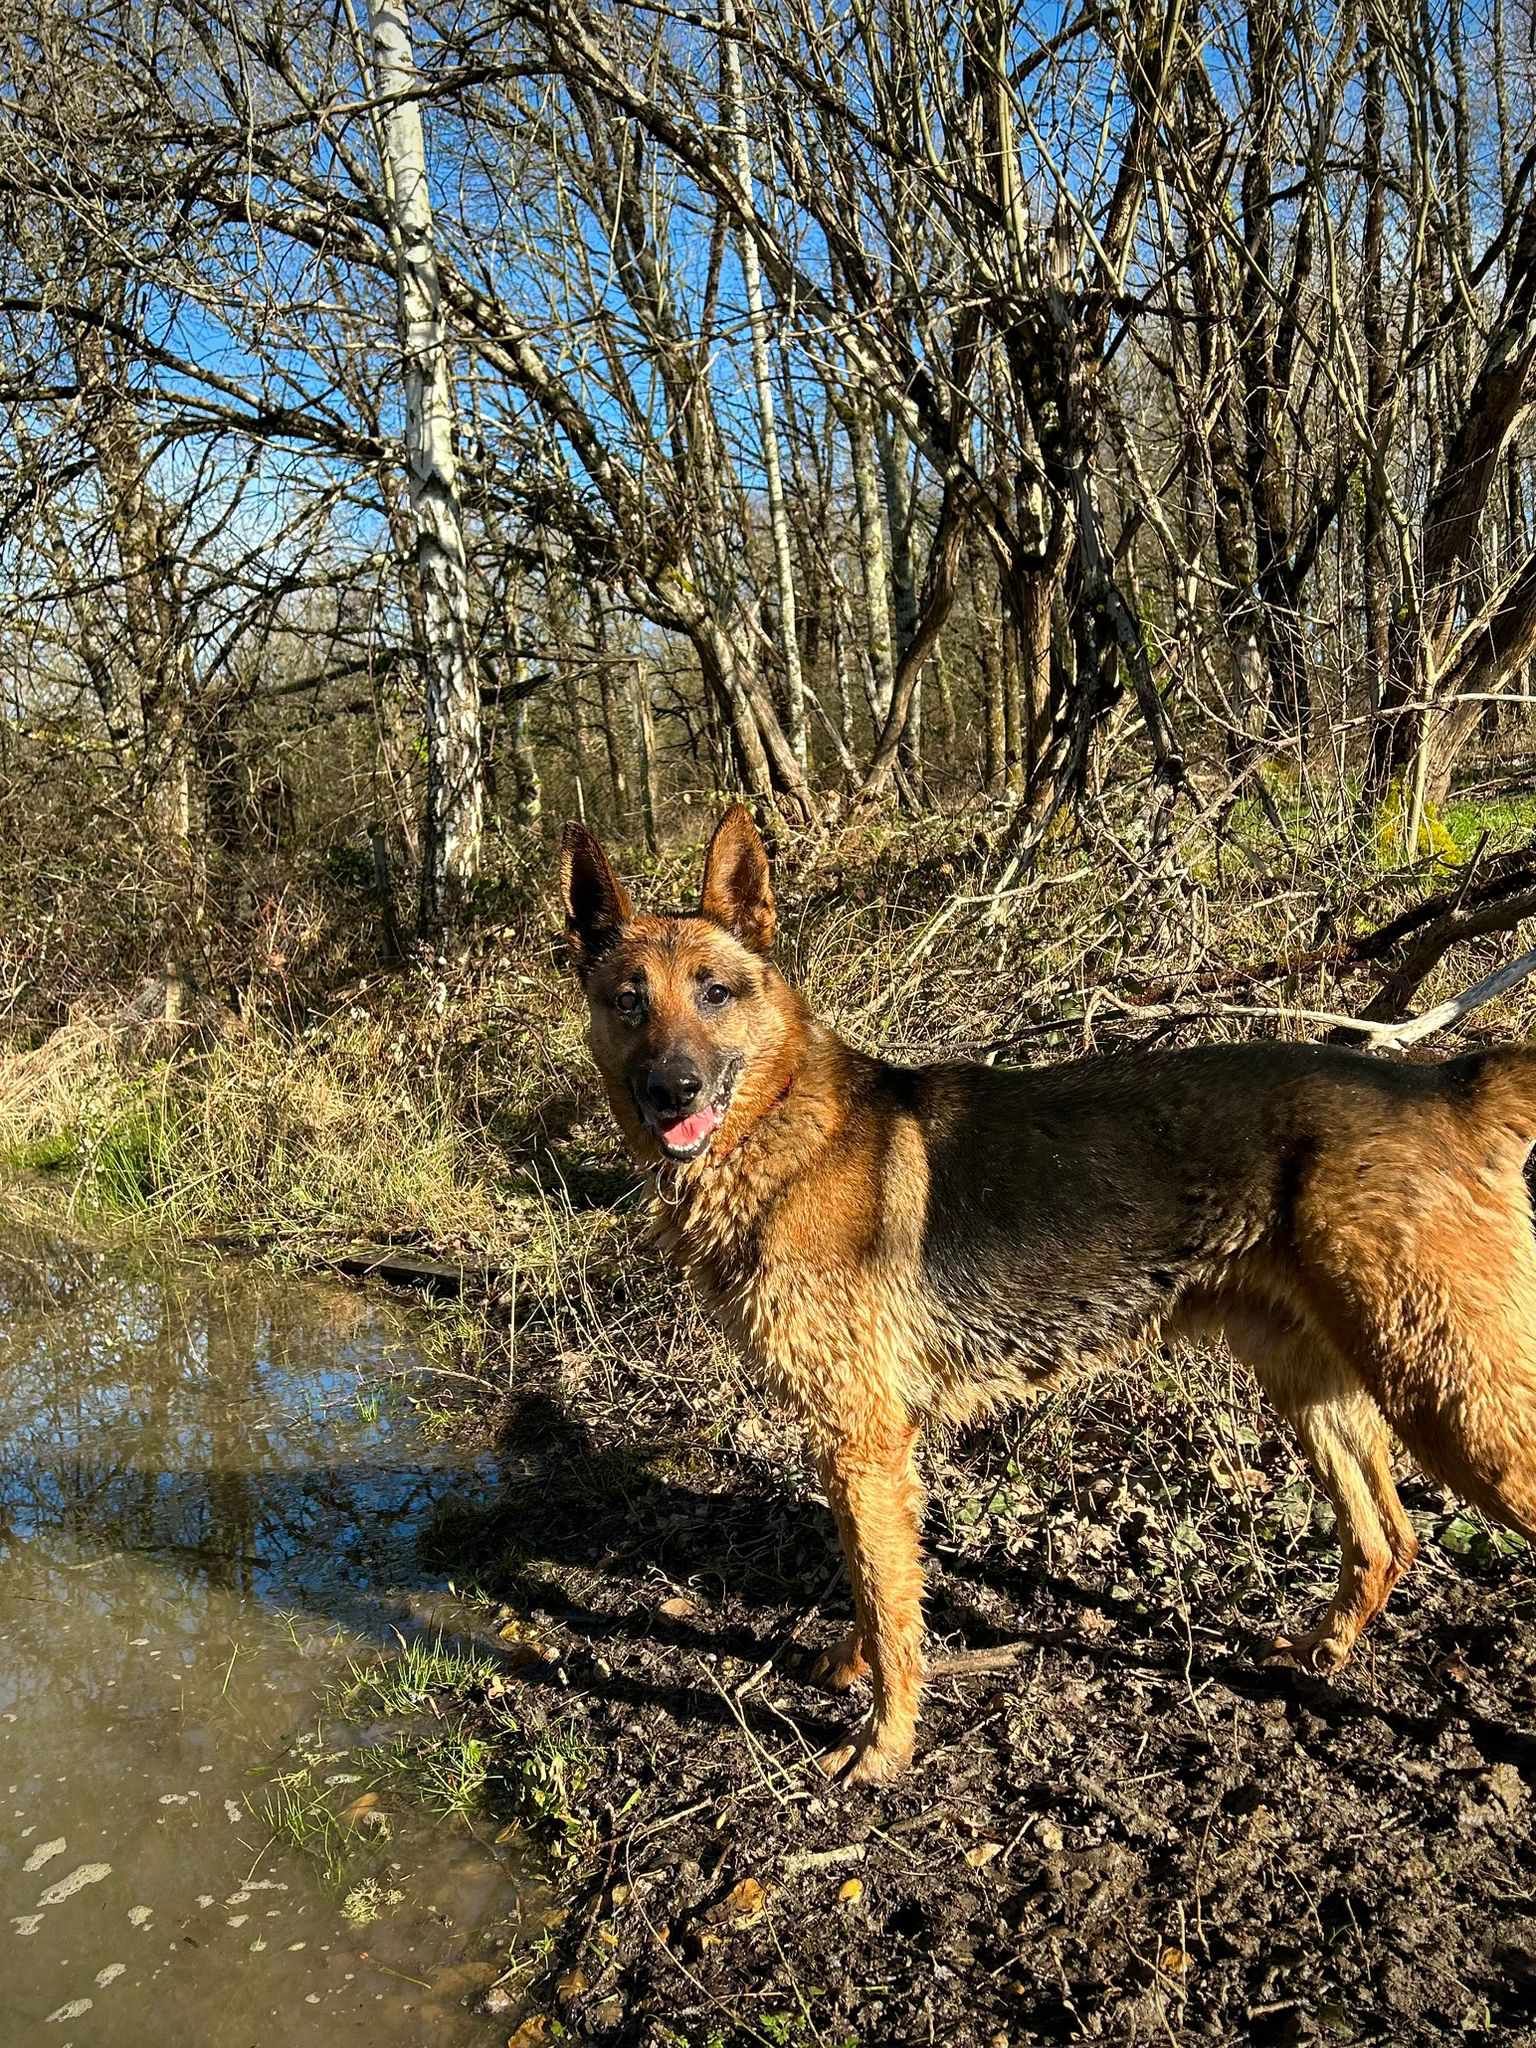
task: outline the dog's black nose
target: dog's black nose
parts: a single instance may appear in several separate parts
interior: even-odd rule
[[[688,1112],[703,1090],[703,1078],[692,1064],[681,1062],[668,1062],[650,1070],[646,1077],[644,1091],[647,1102],[660,1115],[682,1116]]]

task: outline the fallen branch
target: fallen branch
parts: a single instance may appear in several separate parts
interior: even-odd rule
[[[1405,939],[1454,915],[1470,920],[1475,914],[1486,913],[1486,922],[1465,925],[1459,936],[1475,936],[1511,926],[1527,913],[1527,900],[1536,896],[1536,855],[1528,848],[1487,858],[1479,881],[1424,898],[1370,932],[1286,956],[1273,956],[1174,980],[1143,984],[1136,994],[1149,1003],[1167,1002],[1205,992],[1238,992],[1289,977],[1327,970],[1344,975],[1387,958]]]
[[[1386,1023],[1400,1016],[1447,952],[1462,941],[1513,929],[1536,911],[1536,887],[1516,896],[1478,908],[1453,906],[1430,926],[1362,1012],[1362,1021]]]
[[[1284,1005],[1223,1004],[1194,1007],[1187,1004],[1135,1004],[1103,991],[1100,998],[1123,1015],[1151,1022],[1200,1022],[1215,1017],[1265,1018],[1327,1026],[1331,1039],[1350,1033],[1362,1036],[1373,1050],[1407,1046],[1443,1029],[1536,973],[1536,948],[1532,948],[1460,994],[1413,1018],[1392,1021]]]
[[[928,1675],[935,1678],[975,1675],[1011,1669],[1023,1657],[1038,1647],[1038,1638],[1029,1638],[983,1649],[953,1652],[930,1659],[927,1666]]]
[[[1407,1046],[1447,1027],[1536,973],[1536,948],[1531,948],[1458,995],[1413,1018],[1396,1023],[1362,1019],[1343,1022],[1343,1028],[1365,1034],[1372,1048]]]
[[[822,1850],[793,1852],[782,1859],[778,1870],[782,1879],[864,1860],[867,1853],[867,1843],[857,1842]]]

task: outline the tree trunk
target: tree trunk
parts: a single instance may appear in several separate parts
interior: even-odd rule
[[[207,876],[206,845],[194,828],[192,716],[194,679],[182,597],[162,509],[149,483],[149,462],[133,405],[111,360],[99,325],[81,325],[74,349],[77,376],[87,405],[86,434],[98,471],[118,561],[122,613],[138,701],[135,720],[128,701],[110,651],[103,704],[109,729],[135,723],[136,791],[164,889],[156,911],[155,949],[160,956],[166,1024],[177,1022],[206,911]]]
[[[968,568],[977,662],[982,688],[983,740],[983,776],[988,792],[995,795],[1005,790],[1007,774],[1007,748],[1005,666],[997,623],[986,593],[981,543],[973,534],[968,545]]]
[[[1052,625],[1058,578],[1052,573],[1027,570],[1012,579],[1011,630],[1006,637],[1011,670],[1007,706],[1009,785],[1023,789],[1029,788],[1038,774],[1051,720],[1052,696]]]
[[[1385,465],[1388,460],[1386,326],[1384,279],[1385,201],[1384,141],[1385,115],[1384,59],[1370,8],[1366,10],[1367,57],[1364,100],[1364,168],[1366,191],[1363,249],[1363,288],[1362,332],[1365,351],[1367,432],[1361,560],[1367,679],[1373,711],[1379,712],[1387,697],[1392,667],[1390,646],[1393,608],[1393,581],[1384,490]]]
[[[647,850],[653,855],[659,851],[658,817],[660,809],[654,724],[651,697],[650,664],[643,656],[635,656],[632,666],[643,829]]]
[[[898,422],[886,420],[877,425],[877,443],[889,540],[895,640],[902,663],[917,631],[919,603],[913,541],[916,495],[910,469],[910,440]],[[920,793],[922,785],[922,684],[920,673],[911,687],[909,705],[900,744],[900,760],[910,786]]]
[[[791,543],[784,491],[769,353],[769,332],[757,244],[750,224],[754,185],[746,122],[739,47],[734,35],[735,15],[733,0],[720,0],[721,37],[722,113],[731,132],[734,167],[747,219],[739,231],[739,252],[747,301],[751,351],[777,593],[782,657],[784,661],[788,739],[801,772],[809,767],[805,693],[798,636],[797,609]]]
[[[612,799],[614,823],[622,830],[630,813],[629,777],[623,751],[625,727],[631,722],[625,716],[609,647],[607,625],[599,596],[594,592],[590,606],[592,634],[598,676],[601,717]]]
[[[427,770],[420,905],[421,932],[431,939],[453,928],[463,917],[480,861],[484,800],[479,693],[468,637],[469,600],[465,540],[454,444],[454,408],[439,277],[410,19],[404,0],[371,0],[369,12],[376,90],[385,102],[379,117],[379,136],[396,279],[404,381],[407,480],[416,533],[415,564],[425,611],[425,719]]]
[[[97,324],[84,322],[76,332],[73,350],[77,377],[85,395],[87,436],[98,470],[119,567],[121,612],[137,698],[136,717],[119,681],[103,704],[115,742],[126,725],[135,725],[138,793],[155,830],[178,859],[189,860],[192,804],[189,724],[192,692],[191,666],[177,580],[160,507],[150,486],[140,426]]]
[[[513,790],[512,820],[517,825],[532,826],[538,823],[542,810],[542,787],[537,761],[528,730],[529,698],[517,696],[509,707],[507,726],[508,749],[512,768]]]
[[[1523,209],[1500,311],[1487,336],[1479,371],[1439,462],[1422,521],[1423,553],[1415,632],[1403,631],[1393,645],[1391,702],[1374,729],[1366,787],[1377,794],[1414,761],[1426,739],[1426,723],[1441,713],[1407,708],[1416,704],[1445,703],[1473,672],[1501,683],[1523,638],[1510,609],[1512,593],[1495,596],[1481,617],[1459,634],[1458,625],[1484,514],[1506,453],[1536,397],[1536,196]],[[1473,728],[1452,713],[1440,735],[1427,738],[1437,764],[1433,787],[1444,785],[1455,753]]]
[[[856,390],[851,394],[847,416],[861,567],[865,598],[868,652],[874,679],[874,711],[878,729],[889,713],[894,680],[895,659],[889,595],[887,557],[870,401],[865,393]]]
[[[1282,371],[1275,315],[1273,176],[1282,81],[1278,74],[1284,46],[1285,16],[1275,0],[1251,0],[1247,10],[1251,141],[1244,162],[1241,183],[1242,233],[1245,255],[1240,293],[1242,321],[1239,355],[1242,367],[1246,478],[1252,515],[1258,606],[1254,618],[1267,665],[1269,686],[1265,722],[1270,737],[1305,747],[1310,721],[1310,697],[1305,658],[1289,575],[1289,506],[1276,415]]]
[[[1536,555],[1532,555],[1501,595],[1491,603],[1478,628],[1461,643],[1455,663],[1444,682],[1444,709],[1435,717],[1428,738],[1429,757],[1425,786],[1426,801],[1439,805],[1448,797],[1455,762],[1489,707],[1485,699],[1496,692],[1536,654]]]

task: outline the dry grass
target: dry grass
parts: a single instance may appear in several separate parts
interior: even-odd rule
[[[503,1224],[474,1135],[414,1073],[387,1025],[363,1015],[298,1040],[267,1024],[229,1034],[201,1053],[146,1061],[137,1035],[84,1019],[68,1024],[39,1045],[0,1059],[0,1153],[15,1167],[51,1173],[66,1187],[77,1211],[138,1211],[172,1231],[190,1234],[242,1233],[256,1242],[325,1242],[383,1234],[399,1241],[450,1246],[493,1243]]]
[[[386,1021],[350,1014],[319,1033],[296,1040],[260,1026],[220,1041],[194,1063],[178,1087],[173,1149],[178,1194],[189,1220],[238,1218],[258,1238],[370,1237],[383,1231],[398,1240],[452,1248],[495,1243],[501,1222],[474,1135],[421,1080],[413,1055]]]

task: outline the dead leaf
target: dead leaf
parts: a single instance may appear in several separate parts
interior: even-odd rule
[[[727,1923],[740,1928],[753,1923],[763,1914],[766,1902],[766,1894],[759,1880],[749,1876],[740,1880],[725,1897],[709,1910],[705,1917],[711,1925]]]
[[[1215,1483],[1225,1491],[1234,1494],[1253,1493],[1263,1496],[1273,1491],[1273,1482],[1268,1474],[1256,1467],[1235,1462],[1225,1453],[1218,1451],[1208,1461],[1208,1470]]]
[[[341,1812],[339,1818],[342,1825],[355,1829],[371,1828],[377,1830],[388,1829],[387,1815],[379,1809],[379,1793],[370,1791],[360,1796]]]
[[[548,2039],[549,2020],[544,2015],[534,2015],[523,2022],[513,2035],[508,2038],[507,2048],[536,2048]]]
[[[443,1966],[432,1973],[430,1981],[432,1991],[438,1998],[464,2001],[473,1993],[487,1990],[501,1974],[501,1965],[494,1962],[467,1962]]]
[[[682,1596],[675,1596],[660,1603],[656,1611],[659,1616],[671,1619],[685,1619],[697,1615],[698,1609],[692,1601]]]
[[[510,1628],[500,1632],[505,1647],[503,1655],[509,1669],[520,1670],[536,1665],[544,1665],[558,1660],[558,1654],[549,1645]]]

